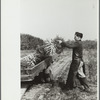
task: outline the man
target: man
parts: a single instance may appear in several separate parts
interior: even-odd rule
[[[85,66],[83,65],[85,65],[83,61],[83,52],[82,43],[81,39],[83,38],[83,34],[78,32],[76,32],[74,38],[75,40],[76,41],[70,44],[63,42],[61,44],[62,47],[66,47],[74,49],[73,50],[72,59],[72,63],[71,63],[69,71],[67,80],[66,85],[68,89],[72,89],[77,87],[76,80],[77,79],[79,79],[80,83],[84,86],[84,91],[89,92],[89,86],[88,86],[85,74],[85,69],[84,71]]]

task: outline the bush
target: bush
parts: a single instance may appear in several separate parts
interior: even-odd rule
[[[84,41],[83,42],[83,48],[86,49],[97,49],[97,41],[91,40],[86,40]]]
[[[39,44],[40,46],[44,44],[44,41],[42,39],[32,36],[28,34],[22,34],[20,35],[21,45],[21,50],[27,50],[36,49],[36,48]]]
[[[92,49],[88,50],[84,50],[83,54],[84,52],[83,57],[83,58],[85,62],[86,68],[86,75],[88,79],[88,81],[89,81],[95,84],[97,83],[97,53],[96,49],[94,50],[95,49]]]

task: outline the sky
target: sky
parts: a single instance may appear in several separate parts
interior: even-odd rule
[[[79,32],[83,33],[83,40],[93,40],[97,39],[98,29],[98,9],[97,0],[21,0],[20,5],[20,33],[30,34],[33,36],[35,36],[45,40],[48,39],[52,39],[56,37],[57,35],[64,38],[66,40],[71,39],[69,40],[73,40],[74,34],[75,32]]]

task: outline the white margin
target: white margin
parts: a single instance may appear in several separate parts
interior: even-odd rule
[[[97,0],[97,100],[99,100],[99,0]]]

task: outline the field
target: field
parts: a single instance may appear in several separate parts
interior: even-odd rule
[[[21,50],[21,55],[19,56],[23,57],[26,56],[31,53],[34,53],[34,50]]]
[[[88,79],[90,83],[91,82],[95,84],[97,84],[97,51],[94,49],[90,50],[84,50],[83,56],[84,54],[83,58],[85,62],[86,66],[86,70],[87,74],[86,72],[87,76]]]
[[[90,87],[93,93],[91,93],[81,92],[79,88],[67,91],[63,90],[62,90],[58,84],[58,83],[53,87],[51,87],[49,83],[45,83],[36,85],[32,85],[35,86],[25,94],[22,100],[97,100],[97,53],[96,49],[87,49],[89,50],[84,50],[83,53],[83,58],[86,65],[86,73],[89,84]],[[66,76],[67,76],[66,71],[67,69],[64,67],[63,69],[65,70],[61,70],[60,65],[61,67],[60,63],[62,63],[62,64],[68,60],[68,58],[70,58],[69,61],[71,61],[72,51],[68,49],[66,50],[64,50],[62,54],[57,57],[59,58],[56,58],[53,66],[55,66],[56,64],[56,66],[53,71],[54,73],[54,76],[59,77],[59,76],[61,77],[61,81],[65,81],[66,79],[65,75]],[[22,51],[21,52],[21,57],[22,57],[30,53],[34,52],[34,50],[26,50]],[[58,68],[57,66],[57,62],[59,66]],[[38,92],[36,93],[36,89]],[[55,73],[56,73],[58,74],[55,75]],[[35,95],[34,95],[35,93],[37,94]]]

